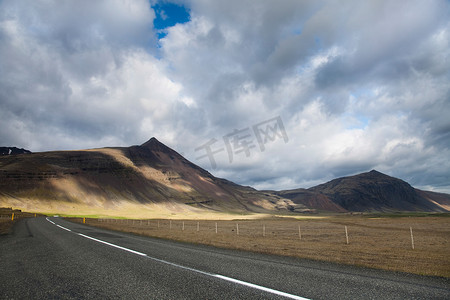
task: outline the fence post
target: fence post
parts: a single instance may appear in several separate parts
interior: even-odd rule
[[[185,226],[185,222],[183,220],[182,225],[182,229],[184,232]]]
[[[414,245],[414,240],[413,233],[411,225],[410,228],[411,242],[412,250],[416,249],[415,248]]]
[[[348,226],[345,226],[346,240],[346,244],[349,244],[348,232],[347,227]]]
[[[299,238],[301,241],[302,236],[301,235],[301,228],[299,223],[298,228],[298,232]]]
[[[83,217],[83,225],[85,222],[85,217]]]
[[[236,224],[236,230],[238,236],[239,234],[239,226],[237,222]]]
[[[13,222],[14,218],[14,213],[12,213],[11,221],[12,220]]]
[[[199,222],[197,222],[197,233],[199,230]]]
[[[215,232],[217,235],[218,231],[218,226],[216,221],[215,223]]]
[[[263,224],[263,237],[265,237],[265,224]]]

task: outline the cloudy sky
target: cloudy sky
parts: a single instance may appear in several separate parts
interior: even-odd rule
[[[416,187],[450,193],[450,2],[421,0],[321,1],[228,0],[224,1],[195,0],[164,2],[140,0],[63,0],[0,0],[0,146],[13,146],[38,151],[93,148],[142,144],[153,136],[217,176],[262,189],[283,189],[312,186],[340,176],[346,176],[375,169],[407,181]]]

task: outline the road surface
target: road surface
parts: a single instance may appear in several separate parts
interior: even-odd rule
[[[16,224],[13,234],[0,237],[0,299],[7,299],[215,299],[450,299],[450,279],[426,277],[399,273],[382,271],[306,260],[258,254],[175,242],[104,230],[70,222],[60,218],[34,218],[23,220]]]

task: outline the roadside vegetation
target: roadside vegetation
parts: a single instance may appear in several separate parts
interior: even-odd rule
[[[15,222],[21,219],[26,218],[41,216],[38,214],[26,212],[22,212],[21,210],[9,208],[4,208],[0,207],[0,235],[4,235],[10,233],[11,230]]]

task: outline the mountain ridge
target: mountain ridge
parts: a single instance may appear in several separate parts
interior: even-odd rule
[[[322,184],[306,189],[299,189],[287,190],[275,192],[278,195],[292,200],[296,203],[306,205],[311,208],[332,210],[338,212],[343,212],[402,211],[430,211],[443,212],[448,211],[449,205],[446,195],[423,191],[414,188],[406,182],[400,179],[387,175],[375,170],[355,175],[337,178]],[[319,197],[321,201],[313,201]]]
[[[218,178],[185,158],[177,152],[153,137],[141,145],[126,147],[111,147],[82,150],[41,152],[24,155],[6,155],[0,157],[0,206],[26,206],[35,203],[52,206],[64,203],[64,207],[74,210],[77,205],[107,209],[119,207],[121,203],[137,205],[141,207],[157,206],[163,207],[169,211],[188,211],[203,210],[219,212],[249,213],[298,212],[328,211],[341,213],[352,212],[397,211],[432,211],[441,212],[450,210],[450,195],[418,190],[404,181],[373,170],[369,172],[334,179],[328,182],[306,189],[302,188],[282,191],[259,191],[251,187],[243,186],[222,178]]]

